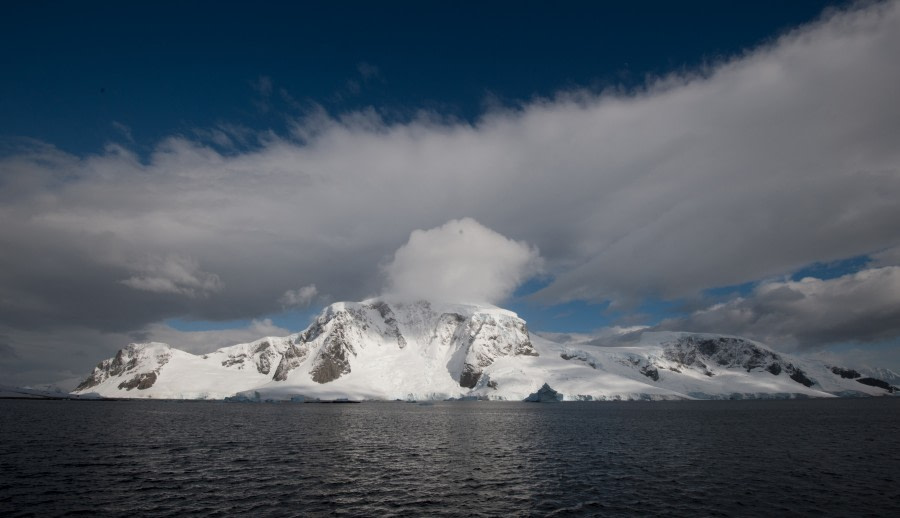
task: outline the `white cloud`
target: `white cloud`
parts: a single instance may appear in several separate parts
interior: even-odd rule
[[[254,341],[267,336],[273,336],[280,337],[289,335],[292,331],[276,325],[269,319],[252,320],[250,324],[240,328],[202,331],[180,331],[166,324],[158,323],[147,326],[141,333],[142,340],[163,342],[182,350],[196,354],[208,353],[220,348],[232,345]]]
[[[121,283],[132,288],[157,293],[165,293],[183,295],[190,297],[199,297],[223,290],[224,285],[216,274],[203,271],[199,268],[197,261],[191,258],[174,255],[165,256],[149,256],[141,263],[135,267],[140,274],[121,281]]]
[[[318,291],[314,283],[294,290],[287,290],[278,301],[285,307],[308,307],[318,293]]]
[[[776,346],[820,347],[825,345],[846,342],[879,342],[900,336],[900,266],[863,269],[856,273],[825,280],[809,277],[796,281],[771,281],[759,285],[750,295],[696,311],[687,318],[664,321],[659,327],[665,329],[690,331],[725,332],[751,337]]]
[[[459,302],[498,303],[507,298],[517,286],[540,269],[540,259],[537,249],[523,242],[512,240],[482,225],[470,217],[459,220],[452,220],[439,227],[428,230],[416,230],[411,233],[408,242],[398,249],[384,269],[388,279],[387,291],[389,295],[403,298]]]

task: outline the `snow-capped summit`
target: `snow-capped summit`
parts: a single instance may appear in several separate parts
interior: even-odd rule
[[[641,338],[627,346],[613,339],[614,346],[601,346],[604,339],[558,342],[530,334],[524,321],[513,312],[487,305],[406,302],[377,298],[359,302],[338,302],[327,307],[305,331],[284,337],[268,337],[197,356],[160,343],[132,344],[118,352],[115,357],[101,362],[75,392],[118,397],[188,398],[221,398],[228,397],[290,399],[296,396],[327,399],[438,399],[468,397],[522,400],[545,385],[566,400],[623,399],[810,397],[893,394],[898,389],[891,383],[849,369],[775,352],[765,345],[745,338],[711,334],[634,332]]]
[[[153,386],[161,369],[171,358],[174,350],[167,344],[155,342],[133,343],[118,351],[115,357],[102,361],[94,370],[88,378],[76,387],[75,392],[84,392],[90,388],[111,380],[122,380],[116,387],[121,390],[144,389]]]
[[[101,362],[75,392],[95,391],[105,395],[161,397],[222,397],[263,385],[276,393],[299,388],[312,393],[322,392],[318,386],[329,384],[329,391],[340,389],[362,397],[425,395],[453,396],[489,382],[481,374],[500,357],[538,356],[530,340],[526,324],[512,312],[487,305],[435,304],[423,301],[408,303],[371,299],[360,303],[342,302],[329,305],[305,331],[285,337],[270,337],[221,349],[202,356],[191,355],[162,344],[130,344],[111,359]],[[198,391],[202,379],[211,380],[206,389]],[[176,366],[164,367],[177,357]]]

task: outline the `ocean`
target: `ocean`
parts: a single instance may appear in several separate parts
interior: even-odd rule
[[[900,516],[900,397],[835,400],[603,402],[536,404],[513,402],[436,402],[432,404],[369,402],[358,404],[247,403],[152,401],[46,401],[0,400],[0,516],[342,516]]]

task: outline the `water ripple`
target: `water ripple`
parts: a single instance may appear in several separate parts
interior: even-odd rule
[[[530,404],[510,403],[440,403],[427,406],[387,403],[353,405],[243,404],[155,402],[0,401],[0,516],[232,516],[237,514],[265,517],[334,515],[345,516],[589,516],[653,515],[666,516],[757,516],[762,513],[799,516],[900,515],[897,468],[900,464],[899,399],[866,400]]]

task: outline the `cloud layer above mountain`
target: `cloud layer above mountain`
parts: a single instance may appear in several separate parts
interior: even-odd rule
[[[809,277],[796,281],[770,281],[759,284],[750,295],[714,305],[694,312],[689,317],[667,320],[660,324],[660,329],[679,330],[687,329],[699,332],[719,332],[726,328],[731,333],[758,339],[773,345],[811,347],[843,342],[878,342],[900,337],[900,266],[863,269],[858,272],[827,280]]]
[[[467,230],[463,239],[485,239],[485,245],[452,261],[484,260],[510,277],[484,286],[481,295],[494,301],[507,295],[528,269],[536,246],[553,281],[535,296],[548,304],[569,300],[609,301],[623,307],[646,296],[672,298],[696,295],[706,289],[783,275],[806,264],[874,253],[897,245],[900,216],[900,68],[900,3],[893,2],[837,13],[740,56],[696,71],[659,78],[637,92],[570,91],[512,108],[492,108],[475,124],[444,119],[440,113],[426,113],[406,123],[386,123],[375,110],[335,115],[314,111],[297,121],[290,136],[224,126],[166,138],[146,157],[115,143],[98,155],[72,156],[42,142],[19,142],[0,159],[0,332],[7,334],[80,326],[100,332],[131,332],[173,316],[207,319],[254,318],[320,297],[324,300],[359,299],[382,290],[384,263],[394,290],[415,292],[424,275],[419,266],[457,239],[452,228]],[[455,296],[450,273],[428,287]],[[784,288],[808,296],[797,285]],[[865,314],[853,326],[864,329]]]
[[[412,231],[408,242],[396,251],[393,258],[385,267],[387,279],[387,293],[392,296],[415,300],[430,300],[471,303],[501,303],[525,280],[539,271],[541,264],[538,251],[525,243],[511,240],[469,218],[460,220],[454,220],[434,229]]]

